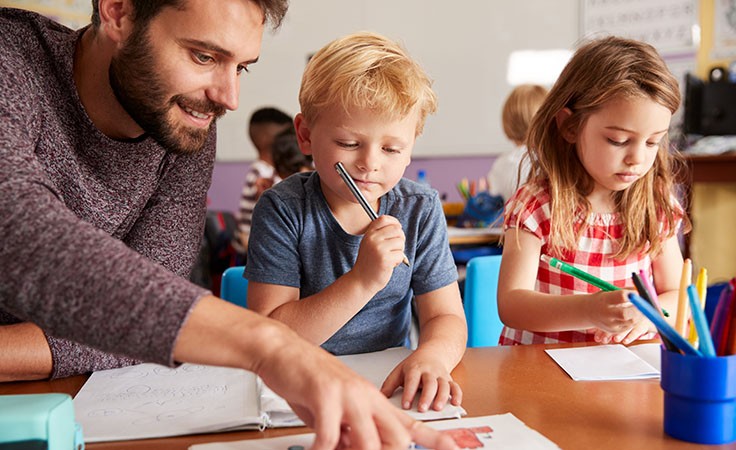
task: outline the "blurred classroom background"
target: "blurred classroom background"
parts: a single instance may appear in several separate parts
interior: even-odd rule
[[[680,81],[684,97],[689,97],[689,116],[685,108],[673,119],[672,139],[691,163],[694,176],[683,179],[683,196],[691,199],[691,216],[695,229],[683,243],[684,250],[693,260],[695,267],[708,267],[711,282],[725,281],[736,275],[736,238],[733,233],[736,214],[736,143],[732,140],[713,141],[718,136],[736,134],[736,0],[521,0],[513,2],[470,0],[461,3],[418,0],[313,0],[293,2],[280,31],[265,33],[261,60],[243,77],[239,110],[226,115],[218,124],[218,157],[209,194],[211,210],[231,213],[237,210],[244,175],[257,154],[247,136],[247,120],[252,111],[262,106],[275,106],[293,115],[298,112],[297,97],[302,70],[310,55],[332,38],[358,30],[373,30],[402,42],[433,78],[441,106],[437,114],[427,120],[424,135],[419,138],[406,177],[415,180],[420,170],[449,204],[462,200],[455,186],[463,178],[476,180],[486,176],[495,156],[513,148],[502,132],[500,115],[502,103],[515,84],[534,83],[550,86],[580,39],[603,34],[617,34],[644,40],[656,46]],[[37,10],[75,29],[89,22],[91,0],[0,0],[0,5]],[[720,89],[727,93],[714,100],[707,94],[716,82],[714,68],[723,68]],[[686,83],[687,72],[698,78]],[[701,127],[707,115],[711,121]],[[701,133],[707,136],[699,146]]]

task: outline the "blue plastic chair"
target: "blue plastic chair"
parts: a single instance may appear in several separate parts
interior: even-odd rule
[[[243,278],[244,266],[235,266],[226,269],[222,276],[221,282],[220,297],[225,300],[242,307],[247,307],[247,292],[248,280]]]
[[[498,283],[501,260],[501,255],[491,255],[472,258],[467,265],[464,293],[464,308],[468,329],[468,347],[480,347],[497,346],[503,326],[498,313],[497,294]]]

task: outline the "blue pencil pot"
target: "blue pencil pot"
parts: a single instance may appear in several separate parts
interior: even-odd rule
[[[503,198],[499,196],[492,196],[486,192],[481,192],[467,200],[466,204],[462,213],[458,219],[458,227],[472,228],[473,227],[480,227],[501,226],[504,203]]]
[[[736,355],[716,358],[708,358],[685,355],[661,349],[661,386],[664,392],[664,432],[677,439],[704,444],[722,444],[736,441]]]

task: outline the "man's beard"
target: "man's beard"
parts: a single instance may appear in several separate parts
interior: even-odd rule
[[[167,150],[179,154],[190,154],[201,150],[207,138],[211,126],[205,129],[188,126],[176,123],[173,118],[173,108],[181,107],[208,114],[215,115],[212,123],[226,112],[224,107],[207,99],[203,100],[192,99],[180,94],[171,96],[165,90],[166,84],[155,68],[159,66],[153,55],[146,30],[136,27],[118,55],[112,59],[109,70],[109,79],[111,87],[119,103],[143,130]]]

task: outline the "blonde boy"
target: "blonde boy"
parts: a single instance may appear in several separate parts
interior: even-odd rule
[[[251,309],[286,323],[307,339],[338,355],[376,351],[405,344],[409,332],[412,296],[416,296],[420,332],[418,348],[387,377],[382,390],[387,396],[403,385],[402,406],[410,408],[416,394],[418,410],[441,409],[451,397],[452,404],[460,404],[462,393],[450,374],[464,352],[467,330],[456,279],[457,273],[448,245],[445,220],[437,192],[402,178],[417,136],[421,133],[426,116],[436,110],[436,97],[426,74],[399,45],[377,34],[363,32],[333,41],[314,55],[304,72],[300,94],[301,113],[294,120],[301,151],[313,156],[316,172],[294,176],[266,192],[255,208],[246,276],[249,280],[248,302]],[[341,161],[380,218],[372,222],[334,169],[336,163]],[[400,264],[405,253],[411,265]]]

